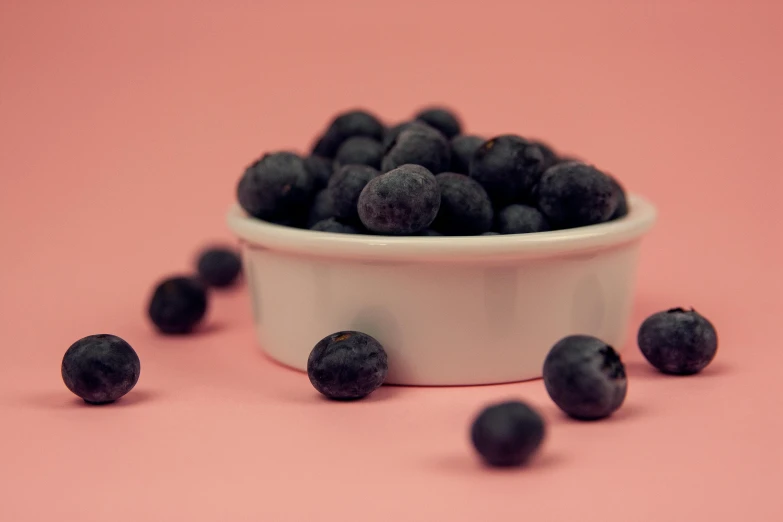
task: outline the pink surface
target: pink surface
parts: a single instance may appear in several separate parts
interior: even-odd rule
[[[575,520],[587,521],[780,520],[783,467],[781,412],[781,235],[781,140],[780,7],[779,1],[521,2],[283,2],[1,2],[0,11],[0,422],[0,521],[265,520]],[[660,224],[645,244],[633,327],[651,312],[675,305],[694,306],[718,325],[720,356],[702,376],[666,379],[647,368],[630,338],[625,354],[631,378],[627,406],[610,421],[585,424],[564,419],[547,399],[541,381],[502,386],[446,389],[384,388],[363,404],[332,404],[319,399],[304,375],[276,366],[256,349],[245,290],[215,297],[207,332],[188,339],[166,339],[153,334],[143,315],[150,286],[160,275],[188,268],[193,252],[207,240],[230,238],[222,219],[243,166],[266,149],[304,146],[336,109],[365,104],[393,121],[431,100],[461,108],[470,130],[483,133],[517,132],[541,137],[597,163],[658,204]],[[549,422],[549,437],[539,459],[529,469],[499,473],[481,469],[467,444],[467,425],[482,403],[517,396],[539,406]],[[77,337],[107,331],[128,339],[143,359],[141,381],[131,395],[111,407],[85,407],[64,388],[58,372],[63,352]]]

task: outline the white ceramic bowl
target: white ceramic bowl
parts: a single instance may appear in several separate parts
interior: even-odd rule
[[[382,342],[389,355],[388,383],[411,385],[465,385],[511,382],[540,377],[545,356],[554,343],[566,335],[579,333],[597,336],[619,349],[625,342],[632,301],[640,240],[656,221],[655,207],[639,196],[629,197],[630,214],[618,221],[581,228],[533,234],[460,237],[395,237],[335,234],[283,227],[248,217],[239,206],[232,207],[227,217],[229,226],[242,241],[244,264],[260,344],[271,357],[285,365],[305,371],[309,351],[322,337],[343,330],[360,330]]]

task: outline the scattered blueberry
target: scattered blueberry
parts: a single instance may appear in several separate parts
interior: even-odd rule
[[[506,207],[499,212],[496,219],[497,223],[497,230],[502,234],[519,234],[539,232],[550,230],[549,224],[543,214],[535,208],[520,204],[513,204]]]
[[[380,172],[374,168],[364,165],[345,165],[336,170],[330,180],[327,189],[332,201],[334,216],[348,223],[358,221],[357,204],[360,194],[370,180],[378,176]]]
[[[325,132],[317,141],[313,149],[313,154],[329,158],[333,158],[344,141],[355,136],[366,136],[379,141],[383,139],[385,128],[378,118],[364,110],[352,110],[340,114],[332,121]]]
[[[286,223],[293,219],[294,215],[307,211],[314,193],[313,177],[307,172],[303,159],[294,153],[286,152],[278,152],[265,155],[247,168],[238,185],[237,192],[239,203],[248,214],[263,220]]]
[[[200,280],[190,277],[175,276],[166,279],[159,283],[155,289],[149,304],[148,313],[150,318],[160,332],[167,334],[182,334],[191,332],[195,326],[199,324],[206,314],[208,304],[206,287]]]
[[[431,172],[436,174],[447,170],[450,164],[450,144],[443,134],[426,124],[419,122],[411,122],[387,148],[382,163],[382,171],[387,172],[406,164],[414,164],[423,166]]]
[[[486,140],[478,136],[468,135],[458,135],[451,139],[450,145],[451,149],[451,162],[450,171],[456,173],[465,174],[469,174],[470,163],[475,153],[478,149]]]
[[[331,217],[318,222],[312,226],[310,230],[316,231],[347,234],[357,234],[361,233],[357,228],[350,225],[343,224],[333,217]]]
[[[574,335],[565,338],[555,344],[545,359],[543,370],[543,379],[547,392],[560,409],[574,418],[585,420],[599,419],[609,416],[621,406],[626,396],[627,388],[627,380],[624,366],[619,356],[612,347],[594,337],[583,335]]]
[[[594,167],[578,162],[556,164],[544,173],[538,186],[538,207],[555,228],[573,228],[605,222],[613,215],[617,208],[619,197],[610,177]]]
[[[676,308],[657,313],[647,318],[640,327],[638,334],[638,344],[645,358],[655,367],[663,373],[678,375],[690,375],[700,372],[713,360],[717,352],[718,344],[717,332],[711,322],[692,309],[688,311],[681,308]]]
[[[519,466],[527,462],[540,446],[545,436],[545,422],[538,412],[526,404],[518,401],[509,401],[490,405],[485,408],[473,422],[471,430],[471,439],[474,447],[487,465],[498,467]]]
[[[335,159],[336,166],[351,164],[359,164],[371,166],[376,169],[380,168],[384,150],[382,144],[377,140],[364,136],[356,136],[348,139],[341,145],[336,154]]]
[[[475,153],[470,165],[470,176],[483,185],[496,207],[502,207],[508,204],[528,200],[534,186],[538,183],[543,171],[544,160],[540,149],[519,136],[511,135],[501,135],[482,144]]]
[[[360,219],[367,229],[378,234],[395,235],[409,235],[418,233],[430,226],[437,214],[440,206],[441,196],[437,180],[429,170],[419,165],[403,165],[371,180],[360,194],[358,201],[358,211]]]
[[[618,201],[616,209],[609,219],[613,220],[621,218],[628,214],[628,208],[626,192],[624,188],[614,176],[609,176],[614,189],[618,196]]]
[[[493,220],[493,207],[486,192],[480,184],[466,175],[454,173],[441,173],[435,177],[440,189],[441,201],[437,215],[431,227],[445,235],[454,235],[465,236],[482,234],[491,228]]]
[[[332,198],[330,192],[325,189],[319,192],[316,196],[311,207],[307,223],[309,229],[318,222],[334,216],[334,208]]]
[[[68,389],[89,404],[104,404],[113,402],[125,395],[137,384],[140,374],[140,360],[133,348],[124,340],[113,335],[102,334],[89,336],[79,340],[69,347],[64,356],[61,368],[62,377]]]
[[[240,257],[235,251],[227,248],[220,248],[216,247],[205,250],[200,255],[197,261],[197,271],[202,281],[206,283],[208,286],[221,288],[233,285],[237,280],[240,274],[242,266]]]
[[[461,123],[458,117],[452,112],[447,109],[438,107],[423,109],[416,115],[415,119],[426,123],[441,132],[446,138],[450,139],[460,134],[462,129]]]
[[[306,170],[313,180],[313,186],[315,190],[321,190],[326,187],[333,171],[333,162],[327,158],[319,156],[309,156],[304,159],[304,165]]]
[[[383,384],[388,371],[387,355],[380,343],[369,335],[354,331],[343,331],[327,336],[316,344],[309,356],[307,364],[307,373],[315,389],[330,399],[345,400],[359,399],[367,396]]]

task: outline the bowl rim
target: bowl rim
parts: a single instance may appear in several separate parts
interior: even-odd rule
[[[657,211],[653,204],[639,195],[628,194],[629,213],[624,217],[610,222],[570,229],[526,234],[479,236],[388,236],[343,234],[306,230],[266,222],[250,216],[236,203],[232,204],[226,216],[228,226],[241,241],[252,248],[277,251],[305,255],[309,257],[351,258],[381,260],[443,260],[454,261],[544,257],[612,248],[639,239],[652,228],[657,218]]]

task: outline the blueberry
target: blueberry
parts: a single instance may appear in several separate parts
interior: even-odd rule
[[[332,121],[325,132],[317,141],[313,149],[313,154],[330,158],[334,158],[340,146],[349,138],[356,136],[366,136],[381,142],[383,138],[385,128],[378,118],[365,110],[352,110],[340,114]]]
[[[509,401],[490,405],[483,410],[474,421],[471,428],[471,439],[474,447],[487,465],[498,467],[508,467],[521,465],[528,461],[541,445],[545,435],[545,422],[538,412],[526,404],[518,401]]]
[[[482,234],[491,228],[493,220],[493,210],[491,202],[486,192],[480,184],[466,175],[453,173],[442,173],[436,176],[441,195],[441,201],[438,213],[431,227],[445,235],[460,235],[465,236]]]
[[[468,135],[459,135],[452,138],[450,143],[451,153],[451,162],[450,171],[462,174],[469,174],[470,163],[475,153],[478,149],[486,140],[478,136]]]
[[[406,127],[389,146],[382,161],[382,171],[387,172],[406,164],[414,164],[423,166],[431,172],[436,174],[447,170],[450,164],[450,146],[448,141],[442,133],[423,123],[413,122]]]
[[[286,152],[278,152],[265,155],[247,168],[238,185],[237,193],[240,204],[248,214],[257,218],[274,222],[284,222],[294,219],[294,216],[306,211],[314,194],[314,180],[305,167],[303,159],[294,153]]]
[[[380,172],[371,167],[363,165],[345,165],[338,169],[333,175],[329,182],[327,189],[332,201],[334,216],[348,223],[358,221],[357,204],[360,194],[370,180],[378,176]]]
[[[546,171],[538,185],[538,207],[555,228],[571,228],[606,222],[616,211],[619,197],[610,177],[594,167],[578,162],[557,164]]]
[[[690,375],[700,372],[713,360],[717,352],[718,344],[717,333],[711,322],[692,309],[688,311],[681,308],[676,308],[657,313],[647,318],[640,327],[638,334],[638,344],[645,358],[655,367],[663,373],[678,375]]]
[[[597,338],[585,335],[574,335],[565,338],[555,344],[545,359],[543,370],[543,379],[547,392],[560,409],[574,418],[585,420],[599,419],[609,416],[621,406],[626,396],[627,384],[625,369],[619,356],[612,347]]]
[[[348,139],[341,145],[336,154],[335,159],[335,163],[337,166],[349,164],[359,164],[371,166],[376,169],[380,168],[384,150],[382,144],[377,140],[364,136],[356,136]]]
[[[307,364],[307,372],[310,380],[315,389],[330,399],[345,400],[359,399],[368,395],[382,385],[385,380],[388,370],[387,354],[381,344],[374,338],[364,333],[353,331],[343,331],[327,336],[316,344],[309,356]]]
[[[319,157],[330,157],[327,155],[329,146],[326,139],[325,134],[322,134],[317,137],[311,149],[311,155]]]
[[[159,331],[166,334],[182,334],[191,332],[201,321],[205,316],[208,305],[206,288],[200,280],[191,277],[175,276],[164,280],[156,286],[149,304],[148,315]]]
[[[309,229],[318,222],[334,216],[334,208],[332,198],[330,192],[327,190],[321,190],[316,196],[310,210],[307,224]]]
[[[102,334],[89,336],[79,340],[69,347],[64,356],[61,368],[62,377],[67,388],[86,402],[92,404],[103,404],[113,402],[125,395],[137,384],[140,374],[140,360],[133,348],[124,340],[113,335]]]
[[[291,209],[288,215],[271,220],[269,222],[282,226],[297,228],[306,228],[308,216],[308,210],[304,207],[296,207],[295,209]]]
[[[433,222],[439,210],[441,198],[438,182],[429,170],[419,165],[404,165],[371,180],[360,194],[358,201],[358,211],[360,219],[366,228],[375,233],[391,235],[412,235],[424,230]]]
[[[538,140],[534,140],[530,143],[539,148],[542,154],[543,158],[543,169],[545,170],[559,162],[559,158],[556,152],[546,143],[542,141]]]
[[[202,281],[212,287],[227,287],[233,285],[237,280],[240,274],[242,265],[239,255],[233,250],[226,248],[217,247],[205,250],[200,255],[197,261],[197,271]]]
[[[350,225],[343,224],[336,219],[332,217],[320,221],[311,227],[311,230],[316,231],[347,234],[357,234],[361,233],[357,228]]]
[[[447,109],[438,107],[432,107],[423,110],[416,114],[415,119],[426,123],[441,132],[448,140],[461,133],[462,128],[459,118],[452,112]]]
[[[304,165],[306,170],[313,180],[313,188],[316,190],[320,190],[326,187],[333,172],[333,162],[327,158],[319,156],[309,156],[304,159]]]
[[[556,164],[567,163],[571,163],[575,162],[580,163],[585,163],[585,161],[578,157],[574,155],[559,155],[557,159]]]
[[[470,176],[481,183],[497,208],[512,203],[523,201],[528,199],[533,188],[538,182],[543,171],[543,156],[540,149],[519,136],[511,135],[501,135],[482,144],[475,153],[470,164]]]
[[[382,143],[384,150],[388,150],[389,146],[394,142],[401,132],[410,126],[411,122],[409,121],[405,121],[393,126],[386,129]]]
[[[439,232],[430,228],[429,228],[422,231],[415,235],[421,236],[432,237],[441,237],[444,235]]]
[[[626,192],[624,188],[614,176],[609,176],[618,198],[617,206],[614,212],[608,220],[613,220],[621,218],[628,214],[628,208]]]
[[[540,232],[550,230],[549,224],[543,214],[535,208],[526,205],[518,204],[513,204],[506,207],[499,212],[496,219],[497,223],[497,230],[502,234],[518,234]]]

